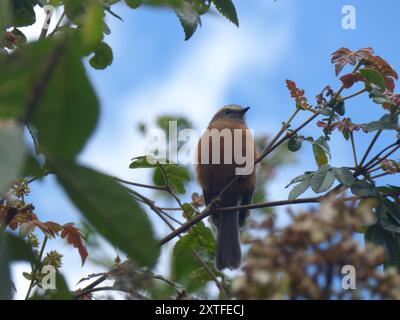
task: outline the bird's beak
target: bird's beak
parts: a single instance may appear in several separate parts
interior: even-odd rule
[[[247,107],[245,108],[244,108],[240,110],[240,114],[243,116],[250,108],[251,107]]]

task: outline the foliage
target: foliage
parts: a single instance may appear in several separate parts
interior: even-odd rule
[[[255,236],[248,239],[250,246],[247,262],[243,268],[245,274],[236,278],[233,284],[233,289],[237,297],[243,299],[396,299],[400,299],[400,276],[395,268],[390,268],[384,274],[379,266],[385,261],[385,252],[381,247],[368,243],[363,247],[352,234],[373,221],[373,216],[369,210],[372,203],[348,206],[341,200],[334,200],[330,199],[323,203],[318,211],[304,211],[292,216],[292,222],[284,228],[277,227],[273,218],[268,217],[259,222],[254,224],[259,233],[267,233],[267,236]],[[351,290],[343,290],[341,284],[346,274],[342,269],[345,265],[356,267],[355,279],[356,287]]]

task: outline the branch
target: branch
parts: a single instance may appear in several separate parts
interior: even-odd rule
[[[116,177],[114,177],[115,180],[122,183],[134,186],[151,189],[159,190],[163,191],[167,191],[169,189],[165,186],[162,186],[150,185],[133,182],[129,181]]]
[[[361,167],[362,167],[365,161],[373,147],[379,137],[382,132],[382,129],[379,129],[376,133],[374,137],[368,147],[359,165]]]
[[[396,151],[400,148],[400,140],[397,140],[396,142],[390,145],[385,148],[369,161],[365,166],[366,170],[372,169],[374,167],[387,158]],[[380,158],[383,153],[390,149],[390,148],[394,148],[391,151],[381,158]]]
[[[351,143],[353,155],[355,165],[356,169],[358,166],[358,162],[356,150],[355,145],[353,132],[351,130],[350,135]]]

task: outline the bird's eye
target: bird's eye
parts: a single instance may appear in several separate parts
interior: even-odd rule
[[[226,109],[225,112],[225,114],[231,114],[232,112],[232,110],[230,109]]]

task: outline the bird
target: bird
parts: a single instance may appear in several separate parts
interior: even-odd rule
[[[255,186],[255,170],[254,162],[258,155],[254,138],[246,125],[245,116],[250,107],[243,107],[234,104],[230,104],[223,107],[213,116],[206,130],[200,138],[197,145],[196,166],[196,178],[202,190],[205,203],[207,207],[212,202],[212,208],[227,207],[250,204],[252,200]],[[240,267],[241,261],[240,227],[242,227],[248,214],[248,210],[236,210],[215,212],[211,214],[211,219],[216,228],[217,233],[216,240],[216,269],[221,270],[227,268],[232,270]],[[240,149],[240,154],[252,160],[251,168],[247,174],[241,175],[227,188],[237,174],[237,168],[244,167],[236,159],[234,153],[235,147]],[[219,135],[220,143],[219,148],[212,149],[212,130]],[[234,133],[238,129],[243,140],[241,145],[236,141]],[[213,163],[214,152],[219,153],[220,158],[218,163]],[[232,141],[221,133],[231,133]],[[246,141],[246,134],[250,136]],[[228,161],[232,155],[232,162]],[[250,143],[247,148],[247,140]],[[228,152],[226,148],[231,148]]]

